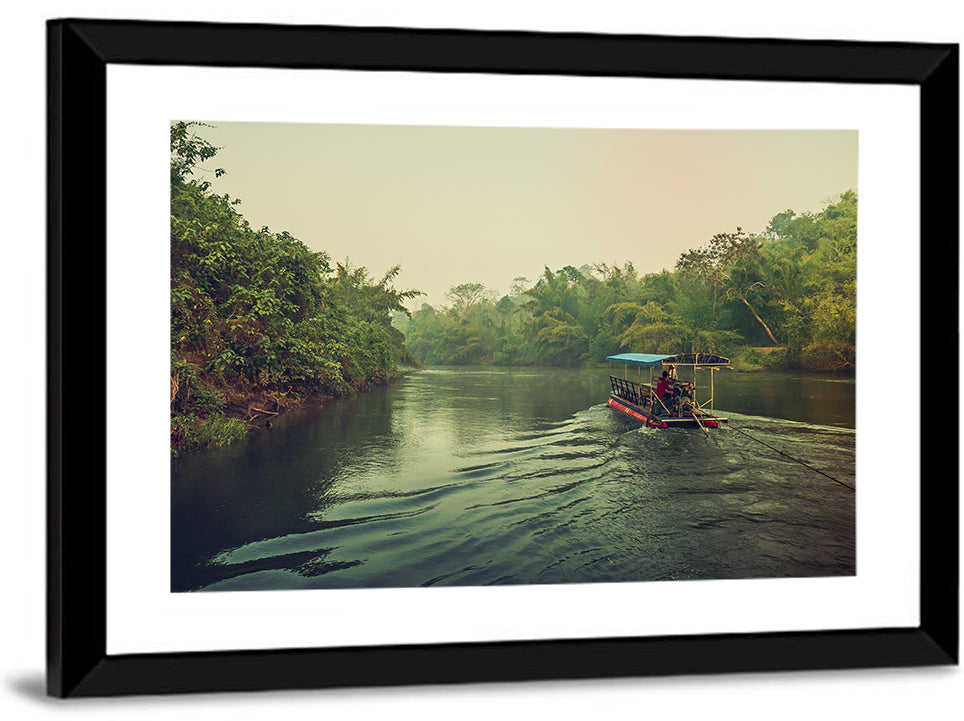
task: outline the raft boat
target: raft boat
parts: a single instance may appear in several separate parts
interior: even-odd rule
[[[722,368],[731,368],[729,359],[718,355],[706,353],[688,353],[669,355],[638,353],[625,353],[607,356],[606,360],[626,364],[624,378],[610,375],[611,391],[606,405],[653,428],[687,427],[718,428],[720,423],[727,423],[728,419],[716,415],[713,409],[714,381],[715,372]],[[710,371],[709,398],[701,403],[697,401],[697,370],[706,370]],[[671,390],[661,397],[657,394],[658,384],[656,380],[665,372],[671,380]],[[692,368],[692,382],[685,381],[677,377],[677,368]],[[637,381],[629,380],[629,366],[637,366]],[[642,371],[645,367],[649,369],[649,384],[642,382]]]

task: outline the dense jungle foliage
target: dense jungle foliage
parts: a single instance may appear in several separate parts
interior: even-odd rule
[[[818,212],[779,212],[760,235],[726,231],[680,256],[673,270],[640,275],[631,263],[546,269],[535,282],[518,276],[506,296],[471,280],[451,288],[440,308],[425,304],[411,314],[404,304],[421,293],[394,289],[398,266],[376,281],[365,269],[332,262],[325,252],[315,252],[287,233],[253,229],[236,209],[240,201],[211,193],[210,183],[194,176],[218,150],[195,133],[204,124],[179,122],[171,125],[171,443],[175,452],[231,442],[290,406],[312,396],[343,395],[391,381],[401,365],[530,364],[571,365],[598,363],[613,352],[714,352],[731,357],[739,368],[838,370],[855,368],[857,194],[849,189]]]
[[[706,245],[681,254],[673,271],[639,275],[630,261],[620,267],[601,264],[545,271],[534,283],[517,276],[509,294],[500,297],[480,283],[469,282],[453,287],[447,295],[449,305],[438,308],[425,304],[409,317],[398,313],[395,319],[413,356],[427,364],[540,364],[573,365],[601,362],[607,355],[625,351],[663,353],[710,351],[729,356],[742,369],[848,370],[855,368],[857,195],[849,189],[819,212],[783,212],[775,215],[762,235],[746,234],[741,228],[714,236]]]
[[[230,442],[247,434],[250,421],[267,419],[311,395],[342,395],[389,381],[397,375],[399,363],[418,364],[406,351],[402,334],[392,326],[392,312],[405,312],[404,301],[420,294],[416,291],[397,291],[392,284],[400,269],[396,266],[376,282],[365,269],[331,263],[326,253],[315,252],[287,233],[253,229],[236,209],[239,201],[210,192],[210,183],[194,177],[201,164],[215,156],[217,149],[194,133],[199,124],[180,122],[171,125],[171,441],[174,452]]]

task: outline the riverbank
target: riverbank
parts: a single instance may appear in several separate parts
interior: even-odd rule
[[[247,386],[222,384],[206,384],[201,402],[192,408],[188,397],[184,398],[180,409],[176,407],[179,390],[172,381],[172,405],[170,439],[171,453],[175,456],[208,448],[224,446],[245,439],[252,430],[269,430],[273,420],[293,408],[302,406],[308,403],[323,403],[328,397],[311,392],[294,394],[293,389],[271,392]]]
[[[785,347],[743,347],[733,354],[731,361],[734,371],[747,372],[762,370],[770,370],[784,372],[803,372],[843,374],[854,374],[856,370],[855,361],[830,351],[800,350],[793,351]]]
[[[266,389],[242,380],[231,383],[205,378],[185,372],[171,374],[171,429],[170,443],[172,455],[177,456],[209,448],[225,446],[245,439],[253,432],[268,432],[273,428],[279,417],[298,409],[311,407],[320,408],[334,399],[368,392],[391,384],[418,368],[406,367],[396,369],[389,375],[350,387],[340,393],[326,393],[314,388],[292,385],[282,389]]]

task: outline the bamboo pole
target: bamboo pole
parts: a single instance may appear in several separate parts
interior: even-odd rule
[[[694,412],[693,417],[699,426],[704,432],[707,436],[708,437],[709,437],[709,433],[707,429],[705,428],[696,414]]]
[[[715,412],[714,409],[715,387],[715,375],[716,369],[714,368],[710,368],[711,376],[711,396],[710,400],[711,412]]]

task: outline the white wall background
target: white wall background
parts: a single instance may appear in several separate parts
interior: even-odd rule
[[[0,25],[3,81],[4,167],[0,175],[4,236],[2,301],[3,327],[0,366],[6,409],[0,416],[2,467],[3,626],[0,635],[0,714],[9,719],[41,719],[66,711],[84,718],[262,718],[268,715],[370,718],[576,718],[623,717],[780,719],[847,718],[952,718],[964,705],[964,674],[958,668],[833,672],[466,686],[63,701],[44,697],[44,441],[45,45],[44,20],[54,17],[82,17],[512,29],[945,42],[964,40],[964,12],[951,0],[863,3],[852,0],[815,0],[778,3],[749,0],[646,3],[641,1],[499,0],[454,3],[441,0],[358,0],[347,2],[274,0],[270,3],[241,0],[144,2],[40,0],[9,5]]]

